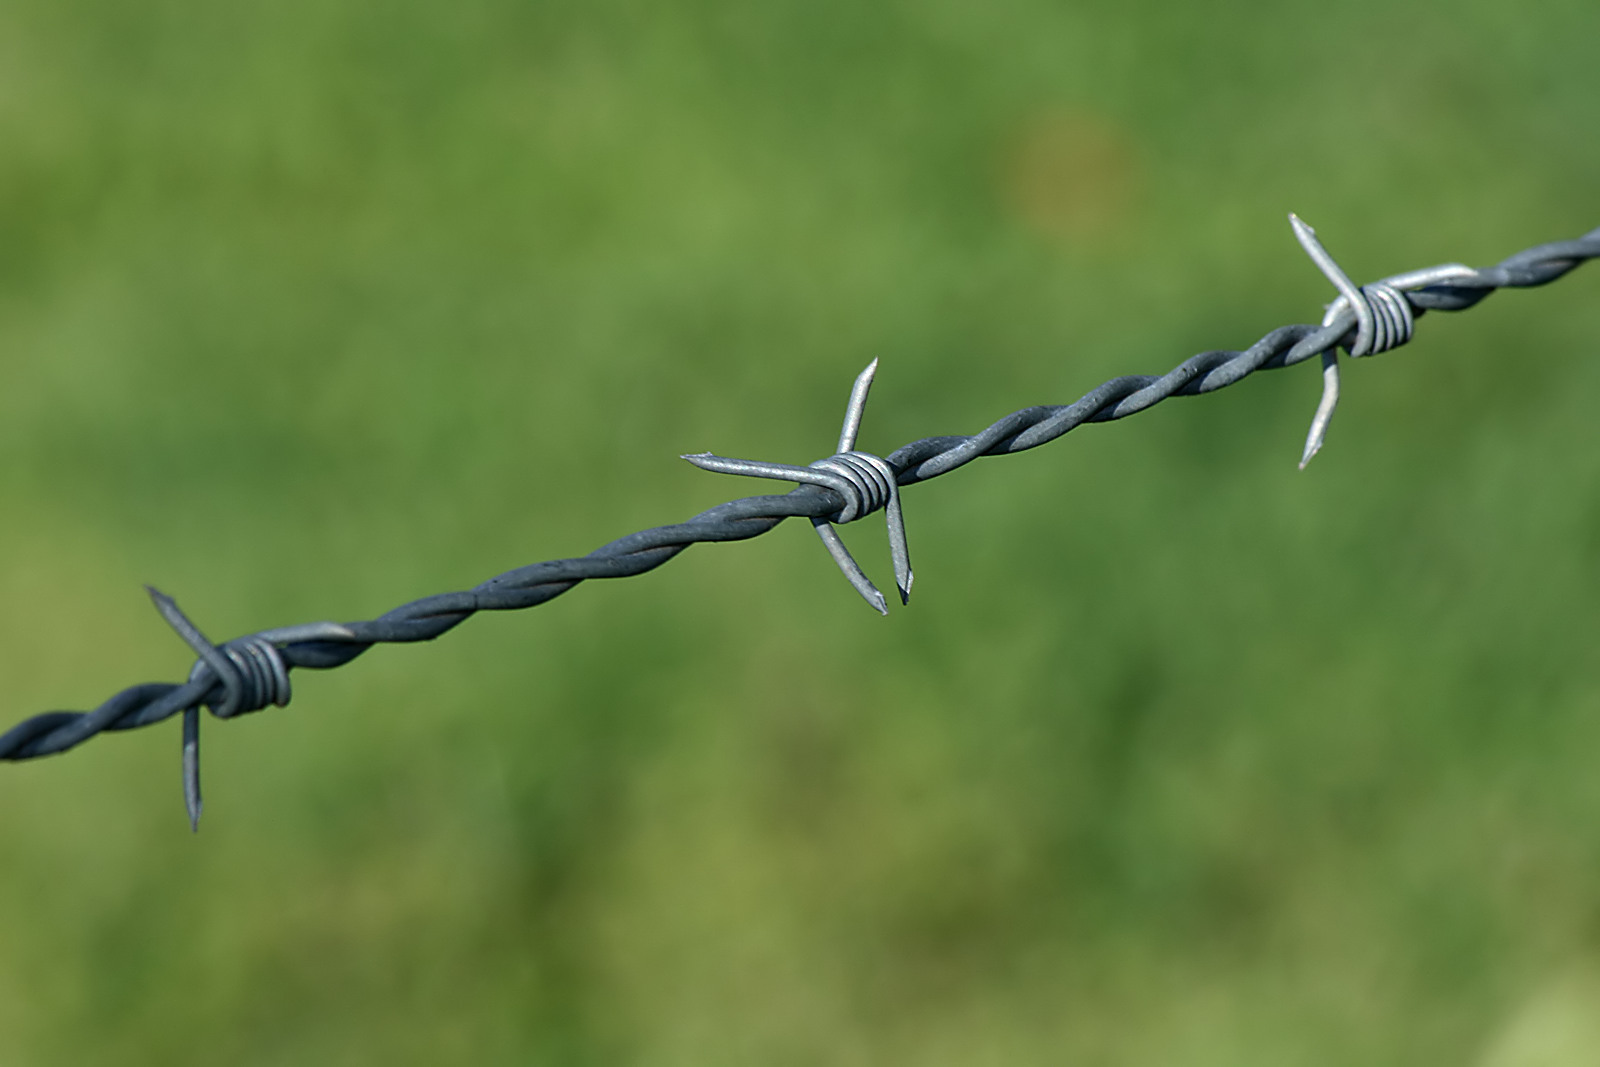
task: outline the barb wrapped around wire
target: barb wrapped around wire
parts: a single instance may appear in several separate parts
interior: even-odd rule
[[[908,603],[913,579],[898,488],[898,472],[879,456],[854,450],[866,402],[878,365],[876,358],[856,379],[850,396],[836,454],[803,467],[726,458],[707,453],[689,454],[681,457],[703,470],[811,484],[833,489],[846,501],[843,507],[831,516],[816,516],[811,519],[821,539],[850,584],[881,614],[888,615],[887,601],[861,570],[831,524],[845,524],[886,507],[889,540],[897,587],[903,605]]]
[[[1315,263],[1339,291],[1339,297],[1328,306],[1322,324],[1326,329],[1354,315],[1358,333],[1348,346],[1351,357],[1363,357],[1388,351],[1409,342],[1414,334],[1415,315],[1405,292],[1475,276],[1478,272],[1461,264],[1446,264],[1393,276],[1357,288],[1319,241],[1314,230],[1291,212],[1289,217],[1297,239]],[[1322,352],[1324,390],[1311,425],[1299,465],[1302,471],[1320,449],[1340,397],[1340,376],[1336,346]]]
[[[1043,445],[1086,423],[1124,419],[1171,397],[1203,394],[1235,384],[1251,374],[1324,357],[1324,391],[1301,461],[1302,468],[1320,446],[1338,398],[1338,345],[1357,357],[1377,354],[1411,340],[1416,319],[1427,311],[1460,311],[1475,305],[1497,289],[1543,286],[1600,254],[1600,228],[1576,239],[1527,248],[1494,266],[1474,269],[1456,263],[1395,275],[1364,287],[1354,286],[1305,224],[1290,216],[1301,244],[1340,292],[1318,326],[1299,324],[1275,328],[1245,350],[1215,350],[1197,354],[1163,375],[1128,375],[1109,380],[1070,404],[1024,407],[971,436],[936,436],[913,441],[882,457],[853,448],[877,361],[856,379],[836,454],[803,467],[730,460],[705,454],[684,457],[704,468],[801,483],[787,494],[742,498],[711,508],[688,520],[627,535],[578,558],[553,560],[516,568],[468,590],[438,594],[402,605],[375,619],[345,623],[324,622],[266,630],[214,647],[168,598],[151,590],[155,606],[199,657],[185,684],[137,684],[110,697],[92,712],[52,711],[33,716],[0,735],[0,760],[17,761],[63,752],[103,732],[140,728],[183,713],[184,792],[191,820],[200,818],[198,710],[206,706],[220,719],[288,702],[290,670],[339,668],[379,643],[406,643],[436,639],[479,611],[520,610],[541,604],[590,579],[636,576],[662,565],[692,544],[746,540],[767,533],[789,517],[808,517],[850,582],[875,607],[885,612],[885,601],[847,552],[832,527],[886,509],[897,582],[903,601],[910,595],[911,573],[898,494],[905,487],[950,473],[982,456],[1008,455]]]

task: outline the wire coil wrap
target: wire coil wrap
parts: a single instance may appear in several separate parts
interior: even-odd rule
[[[1379,354],[1394,349],[1410,341],[1414,333],[1415,317],[1409,301],[1403,293],[1385,280],[1360,287],[1358,292],[1364,303],[1372,324],[1371,337],[1358,336],[1349,349],[1352,358]],[[1351,301],[1342,294],[1329,308],[1325,324],[1330,323]]]
[[[826,471],[842,477],[846,485],[831,482],[829,486],[845,497],[845,506],[828,520],[840,524],[849,523],[886,507],[896,489],[895,473],[881,457],[860,451],[847,451],[810,463],[810,468]]]
[[[205,658],[197,660],[190,672],[189,681],[199,681],[209,675],[219,676],[224,684],[226,695],[223,703],[211,709],[221,719],[261,710],[270,705],[280,707],[287,706],[292,696],[290,676],[281,652],[274,643],[258,635],[252,635],[227,642],[217,648],[235,670],[231,673],[218,672]]]

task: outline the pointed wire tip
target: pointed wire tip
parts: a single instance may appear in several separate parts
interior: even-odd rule
[[[883,616],[887,617],[889,613],[886,600],[880,590],[874,590],[875,596],[868,601]]]
[[[182,635],[185,630],[188,621],[184,616],[175,599],[149,584],[145,584],[144,587],[153,605],[164,620]]]
[[[840,453],[854,451],[865,405],[879,364],[879,359],[874,358],[863,371],[858,374],[852,386],[849,397],[836,451]]]
[[[857,375],[852,392],[852,407],[857,400],[858,395],[870,387],[874,380],[879,366],[879,359],[875,358]],[[864,397],[860,397],[861,402],[864,403]]]
[[[1320,250],[1320,243],[1313,228],[1306,224],[1296,216],[1290,215],[1291,221],[1296,239],[1305,250],[1315,258],[1315,250]]]
[[[1323,448],[1329,427],[1337,408],[1340,396],[1340,379],[1337,355],[1330,350],[1323,355],[1323,391],[1308,431],[1299,469],[1305,470],[1311,459]]]
[[[1302,471],[1306,469],[1309,463],[1320,451],[1325,443],[1327,430],[1334,410],[1326,400],[1321,404],[1310,428],[1298,467]],[[1337,402],[1337,393],[1334,393],[1334,401]]]
[[[1294,213],[1290,213],[1289,217],[1292,227],[1297,239],[1304,249],[1316,259],[1316,252],[1321,251],[1321,244],[1316,235],[1315,229]]]
[[[897,583],[903,606],[908,605],[912,586],[914,579],[914,572],[907,571],[903,585]]]
[[[191,824],[192,833],[197,835],[203,806],[203,804],[197,804],[189,809],[188,813]]]

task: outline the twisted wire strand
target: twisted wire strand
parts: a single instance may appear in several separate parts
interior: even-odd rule
[[[185,684],[145,683],[122,690],[90,712],[52,711],[33,716],[0,735],[0,760],[17,761],[63,752],[103,732],[140,728],[201,706],[225,717],[289,700],[289,669],[333,669],[353,660],[377,644],[428,641],[443,635],[479,611],[521,610],[547,602],[586,580],[635,576],[659,567],[693,544],[747,540],[769,532],[787,518],[842,519],[848,509],[875,510],[881,492],[852,477],[852,495],[817,485],[803,485],[785,494],[746,497],[713,507],[681,523],[644,530],[605,544],[583,557],[534,563],[498,575],[469,590],[437,594],[404,604],[372,620],[343,623],[315,623],[252,634],[209,650],[222,656],[221,663],[204,654]],[[908,443],[883,458],[901,488],[947,474],[982,456],[1013,454],[1046,444],[1084,423],[1113,421],[1141,412],[1170,397],[1200,395],[1232,385],[1256,371],[1290,366],[1353,343],[1358,324],[1354,308],[1335,302],[1325,326],[1289,325],[1272,330],[1247,349],[1203,351],[1160,376],[1131,375],[1110,379],[1071,404],[1034,406],[1013,412],[974,435],[929,437]],[[1518,253],[1494,266],[1451,275],[1448,281],[1395,293],[1414,319],[1429,311],[1460,311],[1474,306],[1497,289],[1537,287],[1553,281],[1600,254],[1600,228],[1574,240],[1544,244]],[[1385,329],[1401,330],[1403,320],[1396,318]]]

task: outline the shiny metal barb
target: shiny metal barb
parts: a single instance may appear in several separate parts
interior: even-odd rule
[[[721,457],[708,452],[681,456],[695,466],[714,472],[791,481],[831,489],[841,497],[844,506],[829,516],[812,516],[812,522],[823,543],[848,581],[869,604],[886,616],[888,612],[886,597],[865,575],[833,526],[851,522],[884,508],[893,566],[902,605],[908,603],[913,580],[896,471],[882,457],[855,449],[866,401],[879,364],[876,358],[855,378],[835,454],[802,467]]]

